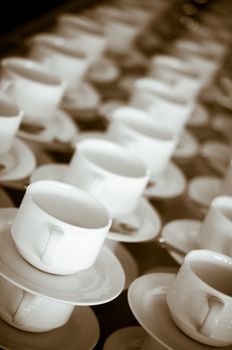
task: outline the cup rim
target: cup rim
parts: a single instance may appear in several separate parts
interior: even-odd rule
[[[52,180],[42,180],[35,182],[28,185],[26,192],[28,195],[32,204],[41,212],[43,213],[43,216],[50,218],[52,217],[53,221],[58,224],[62,222],[66,226],[74,228],[74,227],[78,227],[79,230],[84,231],[100,231],[103,229],[109,229],[112,224],[112,215],[104,205],[96,198],[92,195],[85,191],[71,184],[61,182]],[[32,191],[38,187],[43,189],[45,185],[49,188],[52,186],[56,186],[60,188],[64,191],[80,194],[82,198],[86,198],[92,202],[90,203],[95,205],[93,206],[98,209],[98,214],[101,214],[102,216],[101,224],[95,225],[95,227],[86,227],[79,225],[72,224],[49,213],[40,206],[34,199]]]
[[[191,251],[185,256],[183,264],[191,274],[199,283],[208,289],[212,290],[216,293],[222,296],[223,299],[228,299],[232,302],[232,295],[229,295],[220,291],[209,284],[199,277],[193,269],[191,265],[189,260],[193,258],[191,257],[202,255],[200,256],[205,256],[209,255],[212,257],[217,259],[217,260],[225,262],[230,268],[231,270],[231,275],[232,273],[232,259],[228,256],[221,253],[206,249],[196,249]]]
[[[37,61],[31,59],[20,57],[6,57],[1,61],[1,65],[3,69],[5,69],[8,74],[22,78],[22,79],[31,81],[35,83],[50,86],[60,86],[63,82],[45,66],[41,63]],[[30,74],[32,71],[33,75],[31,77]]]
[[[94,168],[99,170],[104,173],[110,174],[111,176],[123,179],[130,179],[130,181],[135,181],[142,180],[149,177],[150,173],[144,163],[138,159],[134,159],[129,151],[128,151],[120,145],[106,139],[91,138],[91,139],[82,140],[76,144],[76,151],[82,153],[85,160]],[[109,169],[107,169],[100,165],[95,162],[87,156],[85,154],[85,150],[86,152],[85,146],[91,146],[91,142],[96,145],[96,143],[103,146],[107,146],[114,150],[116,150],[117,154],[124,156],[123,162],[127,161],[133,161],[133,166],[137,173],[135,175],[131,173],[130,174],[115,172]],[[88,148],[91,150],[91,147]],[[104,152],[102,155],[104,156]]]

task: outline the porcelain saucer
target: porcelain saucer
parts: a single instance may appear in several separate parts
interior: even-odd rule
[[[170,315],[166,300],[166,293],[170,285],[175,278],[175,274],[163,273],[155,273],[141,276],[130,285],[128,292],[128,299],[129,305],[135,317],[147,333],[160,344],[160,348],[171,350],[216,350],[218,347],[207,346],[195,341],[183,333],[175,324]],[[220,349],[230,350],[232,347],[221,347]]]
[[[34,154],[28,145],[23,141],[16,137],[13,143],[11,150],[6,154],[0,156],[0,163],[5,165],[5,169],[0,171],[0,182],[16,181],[21,180],[27,177],[32,173],[36,166],[36,158]]]
[[[214,176],[199,176],[190,180],[188,186],[187,192],[190,199],[191,200],[197,204],[202,206],[203,207],[208,208],[211,202],[215,197],[219,195],[219,190],[221,182],[221,178]]]
[[[115,63],[114,61],[109,58],[105,57],[101,57],[101,58],[94,62],[90,68],[89,69],[86,75],[86,80],[90,81],[90,82],[99,84],[109,83],[113,82],[117,80],[120,74],[120,71],[118,67]]]
[[[209,121],[209,114],[207,110],[203,105],[199,104],[197,104],[192,113],[189,120],[188,121],[187,125],[191,127],[200,127],[206,125]]]
[[[167,166],[164,172],[160,175],[158,179],[152,176],[150,182],[150,186],[145,189],[144,195],[148,197],[162,198],[165,199],[169,198],[176,197],[184,193],[186,186],[186,180],[185,176],[180,168],[171,161]]]
[[[11,199],[5,191],[1,187],[0,189],[0,208],[14,207],[15,206],[12,199]]]
[[[132,214],[120,217],[115,222],[112,226],[108,236],[109,239],[122,242],[140,242],[149,240],[154,238],[159,232],[161,227],[161,223],[159,215],[155,208],[151,205],[147,199],[141,198],[138,205],[136,209]],[[68,166],[67,164],[47,164],[39,167],[34,171],[30,178],[30,183],[35,182],[41,180],[54,180],[64,182],[65,173],[66,173]],[[131,227],[136,229],[132,230],[130,229]],[[127,225],[128,229],[124,227]]]
[[[117,330],[110,335],[106,340],[103,347],[103,350],[140,350],[142,347],[142,345],[147,334],[143,328],[139,326],[130,326],[132,327],[127,327],[120,329]]]
[[[103,246],[93,266],[89,268],[70,275],[56,275],[48,274],[35,268],[35,267],[26,262],[18,252],[10,233],[11,226],[17,211],[16,207],[9,209],[0,209],[0,275],[25,290],[27,290],[34,294],[40,295],[63,302],[78,305],[86,306],[102,304],[110,301],[117,297],[123,289],[125,284],[125,279],[124,272],[118,260],[108,247]]]
[[[36,333],[24,332],[17,329],[0,320],[0,327],[1,331],[0,338],[0,346],[6,349],[19,350],[47,350],[45,349],[54,350],[90,350],[94,348],[99,338],[100,333],[98,321],[94,313],[90,307],[84,306],[86,307],[75,307],[73,312],[68,322],[64,325],[51,331],[40,333]]]
[[[211,127],[215,130],[220,132],[226,136],[231,140],[232,138],[232,121],[231,117],[228,117],[222,114],[215,115],[212,119]],[[231,107],[232,109],[232,106]]]
[[[125,275],[125,283],[124,290],[128,289],[129,285],[138,277],[139,273],[139,269],[138,265],[136,261],[130,252],[123,244],[107,239],[106,239],[104,245],[105,243],[107,247],[111,249],[111,250],[122,265]]]
[[[192,219],[180,219],[174,220],[169,222],[163,226],[161,235],[164,239],[164,241],[168,243],[172,246],[176,247],[180,249],[187,254],[190,250],[199,249],[198,242],[198,238],[202,223],[201,221]],[[184,255],[179,254],[170,248],[171,249],[167,248],[169,253],[174,259],[177,263],[182,264],[184,259]]]
[[[56,112],[55,118],[51,121],[42,125],[43,129],[38,132],[34,132],[32,126],[32,133],[29,128],[22,130],[24,129],[19,129],[18,135],[23,138],[27,140],[36,142],[41,144],[45,147],[51,149],[59,149],[63,146],[69,146],[74,145],[78,134],[78,129],[76,125],[69,114],[59,109]]]
[[[180,136],[179,141],[174,152],[173,157],[180,158],[189,158],[193,157],[197,155],[199,150],[199,143],[195,136],[194,137],[193,133],[185,129],[184,129]]]
[[[101,99],[100,93],[89,83],[84,81],[79,83],[76,87],[66,93],[61,103],[61,107],[69,112],[73,115],[76,120],[81,119],[84,115],[85,119],[89,116],[88,115],[96,111],[99,106]]]
[[[226,143],[219,141],[215,140],[217,141],[210,141],[204,142],[201,146],[200,153],[202,157],[206,159],[207,163],[221,175],[224,175],[229,166],[230,159],[232,158],[232,147]]]

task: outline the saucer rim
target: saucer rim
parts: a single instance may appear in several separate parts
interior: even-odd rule
[[[53,128],[58,118],[63,121],[64,126],[70,125],[70,130],[72,125],[72,131],[73,135],[70,134],[71,139],[66,142],[70,142],[71,144],[75,144],[76,138],[77,138],[79,133],[79,129],[68,112],[60,108],[57,108],[55,112],[56,118],[56,120],[49,121],[48,123],[44,123],[43,125],[45,125],[45,130],[38,134],[34,135],[26,132],[19,129],[17,135],[21,138],[29,141],[34,142],[41,144],[45,146],[55,146],[53,139],[60,135],[58,135],[53,132],[47,133],[50,129],[52,131]],[[61,132],[63,131],[61,127]]]
[[[143,341],[147,335],[146,331],[140,326],[127,326],[129,327],[124,327],[116,330],[109,335],[105,341],[103,346],[103,350],[114,350],[115,348],[114,342],[116,337],[116,341],[119,337],[120,339],[121,333],[124,333],[124,337],[123,337],[125,340],[125,335],[130,337],[131,335],[135,334],[136,336],[136,345],[138,340],[139,340]],[[127,346],[131,344],[125,343],[127,344],[118,344],[121,345],[125,345],[126,347],[120,349],[123,350],[138,350],[138,346],[128,348]]]
[[[152,189],[147,190],[145,188],[144,195],[145,196],[149,198],[168,199],[174,198],[180,196],[185,192],[187,184],[187,180],[185,175],[184,173],[179,166],[175,164],[172,160],[170,160],[162,175],[161,176],[167,172],[178,174],[179,181],[180,180],[182,181],[181,186],[179,186],[179,190],[171,193],[167,193],[167,194],[161,192],[157,193],[152,193]]]
[[[199,225],[199,231],[202,225],[202,221],[197,219],[188,219],[182,218],[184,219],[178,219],[172,220],[166,223],[163,227],[161,232],[161,236],[164,237],[167,230],[171,230],[169,229],[172,228],[173,225],[178,224],[176,223],[183,224],[188,223],[195,224]],[[172,250],[167,248],[168,253],[169,253],[176,262],[180,265],[182,264],[184,260],[184,256],[182,256],[179,254],[175,252],[172,252]],[[188,253],[187,251],[186,254]]]
[[[191,130],[184,129],[180,136],[180,143],[181,141],[181,137],[185,137],[187,140],[181,150],[175,149],[173,155],[174,158],[183,159],[188,159],[194,157],[199,153],[200,145],[196,137]],[[191,150],[191,152],[189,151],[188,144],[186,148],[186,145],[188,143],[192,145]],[[186,151],[187,148],[187,153]]]
[[[20,277],[16,271],[0,260],[0,276],[17,286],[33,294],[39,295],[54,300],[69,304],[83,306],[100,305],[113,300],[122,292],[125,284],[125,276],[124,271],[119,261],[110,249],[103,245],[94,265],[89,268],[70,275],[53,275],[39,270],[30,264],[21,256],[16,247],[12,238],[8,238],[12,244],[11,252],[17,257],[18,265],[20,264],[26,266],[29,271],[29,274],[37,275],[33,280],[29,280],[28,275],[28,271],[22,270]],[[54,281],[58,280],[60,284],[65,285],[68,281],[66,280],[76,277],[78,279],[78,274],[83,275],[86,271],[90,271],[89,273],[100,275],[103,271],[104,278],[108,277],[113,289],[112,291],[107,290],[108,295],[100,296],[94,298],[86,297],[86,294],[80,291],[80,295],[78,295],[76,287],[71,291],[63,290],[59,285],[59,288],[55,289],[55,283],[53,283],[53,288],[49,287],[48,283],[46,287],[38,283],[40,276],[44,280],[49,279]],[[0,222],[1,220],[1,215],[8,219],[5,226],[0,231],[0,242],[4,240],[3,236],[5,231],[5,235],[10,234],[10,229],[18,208],[2,208],[0,211]],[[100,262],[100,269],[104,269],[100,273],[95,271],[99,260]],[[113,266],[115,275],[112,278],[112,267]],[[96,294],[97,289],[96,286],[92,286]],[[6,234],[7,226],[9,232]],[[79,276],[80,281],[83,276]],[[60,283],[63,278],[63,284]],[[37,284],[35,282],[35,278],[36,278]]]
[[[197,185],[203,181],[204,181],[205,184],[208,185],[207,189],[211,188],[212,184],[219,186],[221,182],[222,181],[220,177],[215,175],[216,176],[210,175],[203,175],[201,176],[197,176],[191,179],[188,184],[187,189],[188,197],[196,204],[204,206],[202,207],[207,207],[209,206],[211,202],[205,201],[204,198],[199,200],[199,198],[196,198],[195,194],[192,192],[194,192]],[[209,188],[209,186],[211,182],[211,186]],[[209,192],[212,193],[212,191]],[[214,198],[213,196],[212,200]]]
[[[72,315],[65,325],[47,332],[43,333],[42,336],[48,337],[50,332],[61,332],[67,325],[72,323],[74,324],[78,324],[78,330],[76,339],[70,339],[75,341],[67,346],[69,347],[67,348],[75,350],[77,343],[81,345],[80,350],[89,350],[94,348],[98,341],[100,336],[100,329],[99,322],[94,312],[91,307],[87,306],[80,307],[76,306],[73,311]],[[11,333],[15,333],[19,332],[25,336],[25,338],[29,337],[33,338],[33,336],[36,338],[41,337],[40,333],[23,332],[9,325],[2,320],[0,320],[0,325],[4,323],[4,328],[11,330]],[[8,346],[13,348],[18,345],[17,343],[10,341],[4,336],[3,341],[0,334],[0,346],[3,346],[3,348],[7,348]],[[88,326],[90,326],[88,330],[88,337],[86,337],[84,331],[85,327],[83,327],[85,318],[89,319],[88,320]],[[31,350],[31,345],[26,345],[20,344],[20,350]],[[66,344],[65,346],[57,349],[58,350],[66,350]],[[88,344],[83,344],[83,340],[87,340]],[[39,347],[36,347],[36,350],[43,350]],[[82,341],[80,342],[79,338],[82,338]],[[89,330],[93,330],[92,332]],[[7,340],[9,343],[8,345]]]
[[[5,175],[0,173],[0,182],[17,181],[21,180],[27,177],[35,170],[37,162],[35,154],[33,152],[29,146],[23,140],[18,137],[15,137],[12,147],[9,153],[14,152],[15,152],[16,156],[20,161],[18,162],[13,162],[15,163],[15,167],[13,170],[11,169],[5,173]],[[18,169],[21,169],[21,174],[17,174]]]

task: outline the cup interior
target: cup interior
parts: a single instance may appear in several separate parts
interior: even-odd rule
[[[202,250],[201,254],[195,253],[192,258],[188,259],[189,264],[191,269],[196,276],[204,283],[216,290],[230,297],[232,296],[232,266],[231,259],[223,255],[219,254],[214,254],[208,255],[211,253],[207,251],[203,252]]]
[[[73,186],[60,183],[46,182],[41,181],[33,184],[28,187],[30,197],[34,204],[44,213],[65,223],[87,229],[96,229],[104,227],[109,224],[109,219],[108,214],[104,208],[99,202],[85,192],[74,187]]]
[[[60,85],[60,80],[53,75],[43,66],[36,62],[34,62],[30,60],[16,59],[7,59],[2,61],[2,67],[11,74],[22,77],[25,79],[42,84],[50,85],[55,86]]]
[[[112,116],[114,121],[123,123],[125,125],[130,128],[137,133],[142,135],[145,137],[155,138],[156,140],[167,141],[173,140],[173,135],[167,130],[162,129],[162,128],[157,126],[152,120],[152,116],[149,116],[145,113],[136,110],[131,108],[119,108],[113,111]]]
[[[142,163],[132,157],[131,154],[124,149],[120,146],[110,142],[104,140],[93,139],[80,142],[79,147],[80,150],[87,160],[91,162],[91,163],[107,172],[109,172],[115,175],[133,178],[145,177],[146,173],[146,169]]]

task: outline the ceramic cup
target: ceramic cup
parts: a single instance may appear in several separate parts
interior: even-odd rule
[[[61,302],[31,293],[12,283],[0,276],[0,315],[3,320],[12,326],[24,331],[33,332],[45,332],[61,326],[68,321],[74,308],[74,305]]]
[[[167,292],[167,303],[172,317],[177,326],[186,334],[190,337],[204,344],[215,346],[226,346],[232,344],[232,259],[228,256],[207,250],[194,250],[186,255],[185,259],[174,280]]]
[[[130,104],[135,107],[142,109],[150,114],[152,114],[154,118],[162,127],[177,135],[179,135],[185,126],[190,117],[195,105],[194,98],[186,101],[184,97],[184,93],[170,94],[170,89],[165,91],[165,87],[158,86],[157,81],[152,79],[143,78],[135,80],[130,99]],[[175,81],[173,84],[175,85]]]
[[[29,53],[30,57],[41,62],[45,65],[51,70],[62,80],[67,81],[67,88],[71,88],[77,86],[80,81],[82,80],[88,68],[90,63],[87,56],[84,51],[79,48],[75,46],[70,42],[61,36],[53,34],[47,33],[39,34],[32,37],[29,42],[30,46],[30,50]]]
[[[207,213],[202,223],[198,238],[198,244],[200,248],[205,249],[212,250],[232,257],[232,196],[218,196],[212,201]]]
[[[1,62],[2,74],[0,83],[1,89],[5,91],[16,103],[24,112],[24,120],[33,123],[46,123],[55,117],[55,113],[63,97],[66,85],[46,68],[42,64],[29,59],[16,57],[9,57],[3,59]]]
[[[23,111],[19,109],[12,99],[5,95],[0,93],[0,155],[5,154],[9,152],[13,144],[16,134],[18,130],[23,117]]]
[[[112,223],[111,217],[105,208],[101,203],[87,193],[73,186],[55,181],[39,181],[28,186],[22,201],[16,214],[11,230],[12,236],[20,253],[26,260],[39,269],[54,274],[70,274],[87,268],[93,265],[99,253]]]
[[[94,18],[90,18],[82,16],[78,16],[70,13],[64,13],[58,17],[57,22],[55,28],[55,32],[65,38],[72,39],[76,44],[79,48],[80,42],[82,47],[82,48],[87,54],[90,59],[91,57],[91,62],[93,62],[103,55],[108,45],[108,40],[105,34],[103,29],[100,24],[95,21]]]
[[[90,193],[99,199],[114,217],[129,214],[134,211],[145,188],[148,182],[149,174],[144,164],[125,149],[110,141],[101,139],[92,139],[81,140],[76,146],[76,150],[72,158],[65,177],[65,182],[73,184]]]
[[[153,78],[159,79],[169,83],[172,89],[172,94],[175,96],[182,96],[186,101],[197,98],[201,90],[204,85],[204,80],[200,74],[196,71],[194,67],[189,64],[188,60],[177,58],[179,57],[164,55],[156,55],[151,61],[149,71],[149,75]]]
[[[135,158],[140,158],[153,176],[159,176],[165,169],[175,149],[177,141],[175,135],[167,130],[160,128],[154,120],[152,116],[136,108],[123,106],[114,110],[111,114],[110,118],[111,122],[107,132],[108,137],[115,142],[125,147],[133,153]]]

